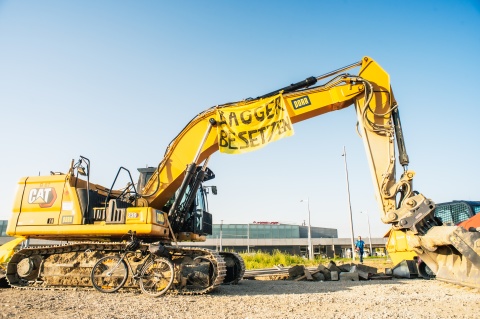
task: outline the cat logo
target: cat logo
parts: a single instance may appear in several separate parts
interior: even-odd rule
[[[57,195],[55,189],[51,187],[46,187],[44,188],[34,188],[30,190],[28,197],[28,203],[31,204],[37,204],[42,208],[46,208],[51,207],[54,203],[57,197]]]
[[[311,104],[310,100],[308,96],[304,96],[296,99],[293,99],[291,102],[294,109],[297,109],[302,108],[306,106],[311,105]]]

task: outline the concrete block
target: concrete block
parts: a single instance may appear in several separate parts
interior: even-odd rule
[[[365,272],[361,270],[356,269],[356,266],[354,269],[352,266],[352,270],[354,271],[349,271],[353,273],[358,273],[360,279],[367,280],[369,279],[369,273]]]
[[[320,264],[317,268],[324,276],[326,281],[332,280],[330,270],[326,267],[324,265]],[[338,279],[339,278],[335,279],[338,280]]]
[[[291,267],[288,271],[290,278],[294,278],[296,277],[303,276],[304,274],[305,267],[302,265],[298,265]]]
[[[362,264],[356,264],[356,269],[367,273],[376,274],[378,271],[378,269],[374,267],[367,266]]]
[[[349,263],[337,266],[341,269],[342,272],[350,272],[351,268],[352,268],[352,264],[347,264]]]
[[[315,279],[313,280],[320,281],[325,281],[325,275],[324,277],[323,273],[319,272],[314,274],[311,276]]]
[[[336,271],[331,271],[330,274],[330,279],[333,281],[338,281],[339,279],[339,273]]]
[[[309,281],[313,281],[314,280],[309,270],[305,268],[304,270],[304,274],[305,278]]]
[[[358,273],[354,272],[350,273],[351,272],[343,272],[339,274],[339,280],[342,281],[359,281],[359,277]]]
[[[331,271],[337,271],[339,274],[342,270],[334,263],[336,262],[330,261],[328,265],[327,264],[327,268]]]
[[[326,268],[323,264],[319,264],[317,268],[317,270],[321,271],[322,272],[326,270],[327,270],[327,266]]]

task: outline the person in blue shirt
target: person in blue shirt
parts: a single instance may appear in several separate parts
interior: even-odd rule
[[[361,238],[361,236],[358,236],[358,239],[355,244],[355,249],[358,253],[359,254],[360,262],[363,263],[363,259],[364,247],[365,243],[364,242]]]

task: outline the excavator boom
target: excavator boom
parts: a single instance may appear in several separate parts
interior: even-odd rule
[[[251,116],[261,117],[254,112],[267,112],[276,106],[270,104],[280,103],[288,115],[288,124],[294,124],[323,114],[355,105],[357,113],[359,132],[362,137],[369,160],[381,217],[384,222],[393,224],[400,229],[413,227],[420,222],[416,216],[429,214],[435,206],[421,195],[415,195],[411,205],[401,211],[397,210],[396,195],[401,192],[403,201],[412,195],[412,180],[415,172],[406,170],[397,183],[395,173],[395,135],[399,141],[404,168],[408,165],[408,157],[405,150],[398,112],[398,106],[394,98],[390,83],[389,75],[371,58],[365,56],[361,61],[322,76],[310,78],[282,89],[269,93],[258,98],[220,105],[208,109],[193,118],[168,147],[161,163],[142,191],[142,197],[153,207],[162,207],[180,187],[186,176],[186,167],[191,164],[198,165],[227,143],[229,148],[252,148],[253,140],[263,141],[260,130],[246,132],[248,138],[235,131],[235,127],[222,128],[233,120],[243,122],[243,127],[252,126]],[[355,67],[360,67],[359,75],[350,75],[342,72]],[[326,83],[311,88],[307,87],[325,79],[329,79]],[[266,135],[269,129],[264,127]],[[198,145],[197,149],[191,145]]]
[[[394,136],[393,127],[391,123],[391,109],[395,109],[396,105],[391,88],[388,74],[372,59],[366,57],[361,61],[350,65],[346,67],[315,78],[312,77],[298,83],[262,96],[256,99],[252,99],[215,106],[202,112],[190,121],[186,126],[173,140],[167,148],[163,159],[142,191],[142,196],[152,207],[162,207],[179,188],[185,176],[187,165],[193,163],[198,165],[212,154],[219,150],[219,141],[222,142],[222,137],[219,133],[220,128],[213,129],[221,120],[219,114],[227,112],[227,117],[231,116],[236,109],[244,109],[256,112],[252,108],[263,101],[268,104],[272,96],[279,95],[292,124],[303,121],[333,111],[339,110],[355,104],[361,105],[368,101],[368,109],[359,108],[360,125],[365,122],[379,132],[373,134],[365,133],[368,137],[366,147],[371,154],[370,158],[376,161],[376,168],[371,170],[375,175],[375,182],[378,195],[382,202],[381,211],[389,211],[394,209],[395,203],[392,197],[388,198],[380,195],[382,187],[388,190],[395,184],[394,165],[390,164],[394,151],[394,146],[390,138]],[[360,66],[359,76],[339,73]],[[323,85],[308,89],[307,87],[332,76],[336,76]],[[387,171],[388,177],[381,176]]]

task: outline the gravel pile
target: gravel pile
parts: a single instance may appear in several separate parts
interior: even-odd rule
[[[480,311],[480,293],[477,289],[463,288],[433,280],[429,281],[419,279],[405,280],[392,279],[387,281],[340,281],[336,282],[272,281],[243,280],[238,286],[222,286],[214,292],[207,295],[197,296],[168,295],[157,298],[149,297],[138,292],[120,292],[112,294],[103,294],[93,290],[44,290],[31,291],[12,289],[0,289],[0,318],[84,318],[88,319],[107,318],[147,319],[152,318],[193,318],[197,319],[238,318],[417,318],[478,318]]]

